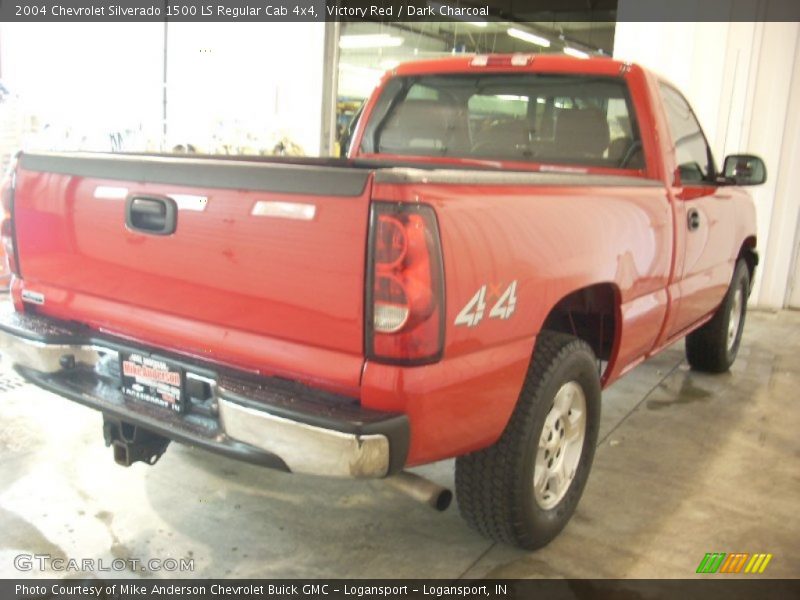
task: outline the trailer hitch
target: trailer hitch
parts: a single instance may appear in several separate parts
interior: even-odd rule
[[[160,458],[166,450],[170,440],[164,437],[125,421],[114,419],[104,415],[103,431],[106,446],[112,446],[114,459],[117,464],[127,467],[138,461],[144,462],[149,465],[154,465]]]

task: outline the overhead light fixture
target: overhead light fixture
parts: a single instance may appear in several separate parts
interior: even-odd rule
[[[372,48],[395,47],[401,46],[404,41],[403,37],[381,34],[342,35],[339,40],[339,47],[342,49],[359,49]]]
[[[563,48],[563,53],[573,57],[578,58],[584,59],[589,58],[589,54],[580,50],[574,48],[568,47]]]
[[[470,25],[481,28],[485,28],[489,25],[487,21],[479,20],[467,20],[463,22],[465,22]]]
[[[515,28],[507,28],[507,34],[511,37],[547,48],[550,47],[551,43],[549,39]]]

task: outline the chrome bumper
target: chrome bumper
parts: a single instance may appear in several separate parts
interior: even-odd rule
[[[209,382],[213,394],[208,415],[188,418],[126,399],[108,376],[101,373],[104,365],[114,365],[120,349],[144,350],[114,339],[86,338],[43,317],[13,314],[0,309],[0,350],[22,376],[41,387],[173,439],[246,460],[286,469],[292,472],[338,477],[381,478],[403,469],[408,442],[408,423],[405,416],[361,409],[357,402],[292,383],[268,379],[236,379],[236,374],[215,372],[213,365],[186,366],[186,359],[169,357],[186,368],[187,374]],[[265,457],[277,457],[278,461],[269,461]],[[257,460],[262,452],[266,460]]]
[[[18,337],[0,329],[0,350],[9,360],[12,364],[43,373],[55,373],[63,370],[62,360],[67,356],[72,356],[76,362],[94,367],[100,359],[100,349],[89,346],[62,344],[50,344],[38,341]]]
[[[389,473],[389,443],[387,437],[379,434],[365,435],[348,434],[298,422],[220,399],[219,404],[220,417],[226,434],[233,438],[279,456],[292,472],[360,478],[383,477]]]

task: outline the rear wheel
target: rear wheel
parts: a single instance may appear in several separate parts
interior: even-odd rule
[[[502,436],[492,447],[456,459],[456,489],[461,514],[472,527],[488,537],[529,549],[536,549],[548,543],[563,529],[574,512],[585,486],[593,458],[598,435],[601,389],[594,353],[586,343],[572,336],[544,331],[537,340],[534,356],[515,410]]]
[[[740,344],[746,316],[747,301],[750,287],[750,276],[748,267],[744,260],[740,260],[737,264],[730,286],[723,301],[712,319],[700,328],[688,335],[685,342],[687,360],[692,368],[701,371],[720,373],[728,370],[736,358]]]

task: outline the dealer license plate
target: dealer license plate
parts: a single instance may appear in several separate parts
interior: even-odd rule
[[[185,373],[182,369],[161,359],[134,352],[120,352],[120,356],[122,379],[122,392],[125,397],[138,401],[147,402],[177,412],[182,412],[184,408]]]

